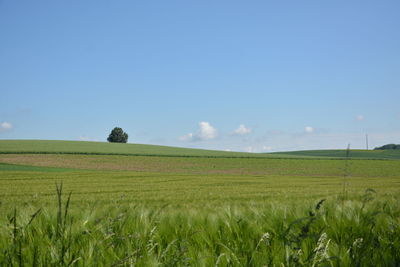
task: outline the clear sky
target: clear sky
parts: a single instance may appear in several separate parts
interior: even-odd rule
[[[371,147],[400,141],[400,1],[339,1],[241,1],[231,0],[223,1],[153,0],[145,1],[123,0],[47,1],[0,0],[0,139],[44,139],[105,141],[112,128],[118,125],[129,134],[129,142],[227,150],[260,152],[311,149],[345,148],[349,142],[352,148],[365,148],[365,133],[369,134]]]

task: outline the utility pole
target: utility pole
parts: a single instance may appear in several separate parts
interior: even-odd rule
[[[366,149],[368,150],[369,149],[368,144],[368,134],[366,134]]]

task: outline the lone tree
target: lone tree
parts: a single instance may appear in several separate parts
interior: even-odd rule
[[[110,142],[123,143],[127,143],[128,139],[128,134],[124,132],[121,128],[117,127],[115,127],[111,132],[108,138],[106,139]]]

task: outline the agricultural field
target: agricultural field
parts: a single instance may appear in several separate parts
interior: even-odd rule
[[[180,157],[203,157],[212,158],[219,157],[232,158],[236,157],[243,158],[312,158],[316,159],[321,158],[346,158],[346,150],[324,150],[302,151],[267,153],[254,153],[232,152],[172,147],[155,145],[127,144],[96,142],[44,140],[0,140],[0,154],[78,154],[101,155],[119,155],[142,156],[157,156]],[[351,157],[361,159],[400,159],[400,152],[396,150],[352,150]]]
[[[58,141],[3,141],[0,146],[0,266],[259,266],[400,266],[400,154],[369,151],[352,151],[346,158],[346,151],[305,151],[282,153],[258,154],[225,152],[140,145]]]

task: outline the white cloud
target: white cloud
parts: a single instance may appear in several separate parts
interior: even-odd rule
[[[202,140],[207,140],[216,138],[218,134],[216,128],[213,127],[210,123],[206,122],[200,122],[199,124],[200,130],[198,134],[198,137]]]
[[[218,132],[216,128],[215,128],[208,122],[200,122],[199,125],[199,130],[195,133],[190,133],[178,138],[182,141],[201,141],[214,139],[218,136]]]
[[[193,140],[193,133],[189,133],[183,136],[179,137],[179,140],[184,141],[189,141]]]
[[[314,128],[310,126],[306,126],[304,129],[305,132],[308,133],[313,133],[314,132]]]
[[[358,115],[357,117],[356,115],[356,120],[359,121],[363,121],[364,120],[364,116],[362,115]]]
[[[233,133],[237,135],[245,135],[251,133],[251,129],[246,127],[245,125],[241,124],[240,125],[236,130],[235,129]]]
[[[3,131],[11,130],[13,127],[13,126],[11,123],[7,122],[2,122],[0,125],[0,129],[1,133]]]

